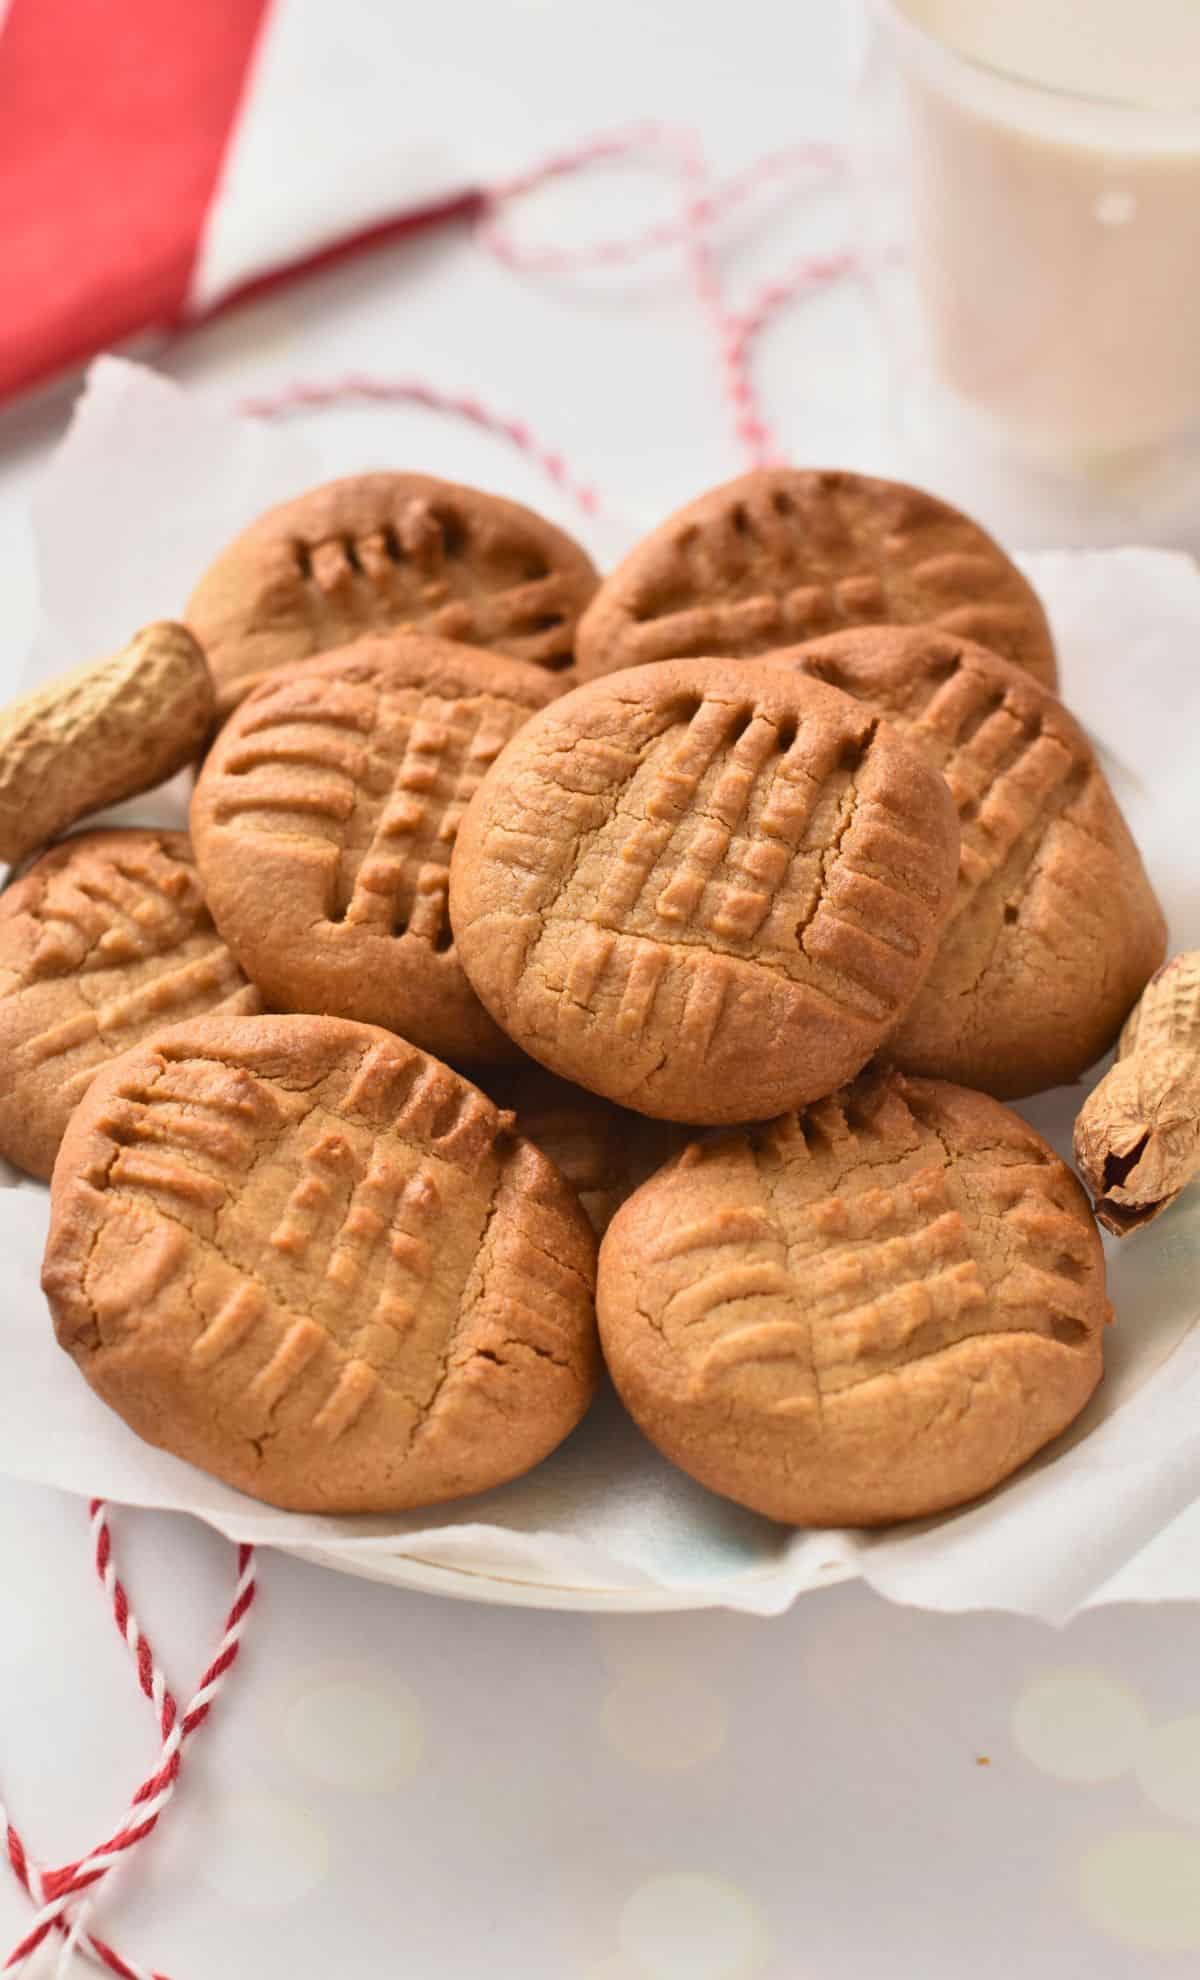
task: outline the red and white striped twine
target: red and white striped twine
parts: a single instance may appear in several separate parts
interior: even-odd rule
[[[237,409],[247,416],[266,419],[347,405],[354,402],[409,403],[454,417],[507,441],[540,468],[586,515],[600,514],[602,502],[594,489],[574,477],[560,454],[542,445],[525,421],[498,413],[473,394],[444,392],[420,379],[400,377],[389,381],[356,371],[326,382],[297,382],[276,393],[244,399]]]
[[[696,298],[715,338],[723,396],[732,416],[735,437],[751,466],[781,458],[752,383],[752,352],[758,337],[784,303],[840,279],[856,265],[851,250],[802,258],[782,275],[761,285],[739,311],[728,306],[712,231],[725,214],[768,186],[798,172],[830,176],[841,166],[840,154],[828,146],[807,143],[767,154],[721,184],[712,184],[698,133],[661,123],[641,123],[590,138],[489,189],[477,238],[513,271],[550,276],[624,266],[664,248],[683,247]],[[134,1658],[140,1687],[156,1712],[161,1742],[157,1766],[136,1790],[120,1827],[88,1854],[55,1870],[38,1867],[0,1803],[0,1815],[10,1867],[39,1910],[0,1971],[18,1975],[52,1931],[64,1940],[56,1972],[64,1976],[76,1951],[125,1980],[166,1980],[164,1975],[125,1958],[88,1928],[88,1909],[106,1875],[154,1831],[176,1788],[187,1743],[203,1724],[235,1663],[256,1587],[252,1548],[238,1546],[236,1588],[216,1651],[182,1715],[131,1608],[114,1564],[106,1506],[97,1500],[90,1505],[96,1569],[120,1634]],[[501,215],[516,198],[553,179],[640,153],[665,160],[679,178],[680,212],[627,238],[571,248],[521,248],[502,224]],[[250,417],[273,418],[365,401],[415,404],[464,421],[505,440],[528,458],[588,516],[601,512],[600,497],[523,420],[493,410],[477,395],[444,391],[422,379],[352,373],[328,382],[298,381],[278,392],[245,400],[239,409]]]
[[[237,1659],[246,1619],[256,1594],[252,1548],[242,1545],[237,1548],[237,1580],[218,1646],[182,1714],[132,1608],[115,1565],[106,1504],[94,1499],[89,1506],[96,1572],[121,1637],[134,1660],[139,1687],[155,1710],[161,1742],[157,1765],[136,1790],[120,1827],[84,1856],[53,1870],[34,1863],[15,1825],[0,1803],[0,1823],[11,1868],[38,1908],[32,1924],[4,1962],[4,1974],[19,1974],[51,1931],[57,1930],[66,1940],[58,1970],[64,1974],[75,1950],[125,1980],[166,1980],[164,1976],[124,1957],[86,1927],[87,1900],[76,1902],[85,1891],[91,1894],[124,1855],[152,1833],[177,1786],[186,1744],[204,1724]]]
[[[838,175],[845,161],[839,149],[822,143],[801,144],[767,153],[721,183],[712,181],[698,132],[660,122],[642,122],[593,136],[545,158],[521,174],[487,189],[476,238],[514,272],[551,277],[624,267],[666,248],[683,247],[694,294],[714,338],[723,398],[732,416],[735,440],[752,467],[783,457],[759,406],[752,370],[753,349],[761,333],[785,303],[829,285],[853,270],[857,260],[851,249],[799,258],[786,272],[761,284],[739,310],[728,305],[713,233],[728,213],[768,187],[800,173],[823,180]],[[594,166],[641,157],[666,165],[678,181],[679,212],[630,236],[582,246],[522,247],[501,220],[513,201],[542,185]],[[560,453],[543,445],[525,421],[496,411],[476,395],[446,392],[424,380],[353,373],[327,382],[298,381],[278,391],[244,400],[239,409],[251,417],[274,418],[366,400],[415,404],[462,419],[511,443],[587,514],[600,514],[603,506],[594,488],[571,471]]]

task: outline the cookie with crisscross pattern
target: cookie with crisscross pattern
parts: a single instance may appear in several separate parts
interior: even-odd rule
[[[958,835],[946,784],[875,715],[838,692],[768,665],[694,660],[643,667],[581,687],[535,716],[488,774],[464,816],[451,866],[451,920],[464,969],[494,1018],[528,1054],[566,1078],[646,1114],[693,1123],[759,1119],[828,1092],[859,1069],[902,1015],[929,965],[952,894]]]
[[[587,555],[566,533],[513,501],[424,475],[375,472],[320,486],[268,511],[225,548],[195,587],[186,616],[205,649],[223,708],[230,707],[269,670],[346,644],[362,634],[409,627],[520,659],[558,675],[572,663],[576,625],[599,580]]]
[[[1057,698],[1000,658],[962,638],[925,630],[874,628],[844,633],[773,658],[851,694],[886,717],[947,781],[959,815],[961,848],[955,903],[929,974],[885,1050],[909,1072],[956,1080],[1008,1099],[1074,1080],[1106,1051],[1165,951],[1166,925],[1142,861],[1086,735]]]
[[[508,1045],[476,998],[460,967],[446,906],[450,857],[462,812],[492,762],[532,712],[556,697],[555,684],[536,668],[418,634],[366,637],[340,652],[272,673],[238,708],[220,733],[198,779],[191,810],[192,836],[214,919],[242,966],[273,1008],[339,1015],[392,1028],[424,1047],[454,1060],[502,1056]]]
[[[779,1520],[812,1526],[872,1525],[932,1514],[991,1489],[1065,1428],[1081,1411],[1102,1375],[1102,1331],[1109,1316],[1100,1239],[1080,1185],[1031,1127],[995,1100],[945,1083],[876,1072],[802,1113],[692,1147],[635,1193],[616,1215],[601,1247],[598,1306],[603,1351],[621,1396],[647,1435],[670,1459],[710,1488]]]
[[[925,491],[845,471],[760,468],[701,496],[677,511],[639,543],[606,579],[580,624],[577,648],[581,680],[647,662],[687,655],[749,656],[860,624],[932,625],[987,644],[1051,688],[1056,678],[1054,647],[1045,614],[1032,587],[992,538],[968,517]]]
[[[587,1408],[597,1373],[593,1296],[595,1239],[572,1191],[549,1162],[475,1086],[392,1034],[336,1019],[294,1016],[203,1020],[161,1032],[102,1071],[73,1118],[55,1168],[44,1281],[59,1339],[95,1389],[142,1436],[257,1497],[290,1509],[335,1512],[398,1510],[484,1489],[529,1468],[559,1442]]]
[[[164,831],[114,829],[77,834],[45,853],[0,899],[0,1154],[37,1176],[48,1177],[71,1113],[99,1068],[158,1028],[205,1013],[249,1014],[262,1004],[212,923],[186,834]]]

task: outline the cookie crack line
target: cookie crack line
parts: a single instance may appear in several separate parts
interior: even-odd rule
[[[984,1224],[992,1227],[1003,1261],[1004,1269],[995,1273],[988,1272],[974,1245],[969,1246],[974,1261],[986,1285],[989,1299],[995,1298],[1004,1284],[1019,1267],[1018,1246],[1009,1239],[1009,1219],[1004,1211],[990,1212],[979,1204],[972,1186],[972,1168],[956,1156],[937,1123],[931,1119],[920,1122],[942,1147],[945,1173],[955,1207],[971,1239],[978,1239]],[[1044,1170],[1049,1166],[1035,1149],[1030,1149],[1025,1157],[1003,1166],[1033,1166]],[[974,1151],[976,1166],[988,1160],[997,1161],[1001,1152],[998,1146]],[[1027,1189],[1024,1193],[1057,1209],[1052,1196]],[[1038,1334],[1038,1338],[1046,1339],[1059,1346],[1067,1345],[1051,1336]],[[997,1332],[1014,1333],[1023,1330],[1006,1328]]]
[[[486,1295],[487,1273],[491,1262],[492,1232],[507,1179],[505,1167],[501,1162],[498,1168],[475,1251],[475,1263],[461,1294],[443,1353],[438,1358],[439,1370],[433,1389],[408,1434],[403,1455],[407,1459],[421,1434],[430,1422],[440,1398],[454,1374],[462,1364],[454,1361],[455,1349],[479,1304]],[[478,1291],[470,1303],[466,1303],[472,1280],[478,1276]]]
[[[919,1354],[913,1355],[891,1367],[877,1370],[839,1388],[833,1395],[856,1395],[873,1384],[891,1379],[903,1379],[909,1370],[932,1364],[975,1342],[1001,1343],[1014,1340],[1036,1341],[1069,1357],[1089,1347],[1092,1340],[1090,1331],[1084,1328],[1078,1340],[1072,1344],[1033,1327],[1001,1327],[993,1329],[974,1330]],[[986,1375],[981,1373],[972,1380],[987,1380]]]
[[[654,1064],[648,1067],[639,1077],[635,1084],[628,1089],[629,1096],[644,1092],[661,1072],[668,1059],[669,1054],[665,1045],[659,1052]]]
[[[654,948],[676,950],[694,955],[705,954],[723,962],[752,969],[762,969],[798,989],[802,989],[825,1001],[834,1002],[805,968],[798,973],[776,958],[760,953],[739,954],[735,949],[718,947],[703,939],[699,930],[694,940],[657,932],[650,934],[628,928],[616,917],[606,921],[579,913],[555,913],[553,908],[533,907],[522,912],[535,917],[541,925],[540,932],[528,946],[525,966],[532,970],[536,968],[541,947],[552,929],[573,929],[600,928],[624,941],[645,943]],[[481,926],[509,919],[502,911],[479,916]],[[801,926],[807,931],[824,901],[826,892],[822,889],[816,906]],[[812,957],[801,944],[800,952],[811,969]],[[856,1013],[851,1010],[849,1014],[870,1022],[868,1013]],[[582,1009],[591,1008],[568,998]],[[565,984],[560,994],[569,997]],[[548,981],[544,967],[539,973]],[[841,1014],[846,1014],[842,1006],[836,1006]]]
[[[798,990],[804,990],[825,1001],[834,1001],[806,972],[796,974],[784,964],[762,955],[740,955],[734,950],[716,947],[712,943],[699,939],[692,941],[676,936],[643,933],[623,927],[618,921],[602,921],[573,916],[557,918],[550,926],[571,929],[600,928],[624,941],[646,944],[653,948],[675,950],[694,956],[707,955],[724,963],[751,970],[762,969]],[[543,935],[531,950],[526,967],[533,969]],[[589,1005],[579,1005],[577,999],[569,999],[582,1009],[590,1009]],[[497,917],[481,917],[485,922]],[[567,995],[565,985],[561,994]]]
[[[574,1372],[574,1364],[569,1360],[553,1354],[550,1350],[517,1336],[507,1336],[496,1345],[501,1348],[510,1348],[533,1356],[569,1373]],[[502,1356],[492,1348],[476,1348],[468,1359],[489,1361],[500,1368],[506,1365]],[[467,1364],[459,1363],[460,1368]]]
[[[547,875],[554,884],[549,898],[538,903],[533,910],[544,924],[564,892],[570,887],[583,860],[593,843],[611,823],[611,814],[595,825],[583,827],[576,835],[570,864],[562,875],[551,874]],[[643,767],[650,747],[671,729],[669,725],[647,742],[643,751],[617,783],[609,787],[612,793],[612,814],[619,808],[620,801]],[[557,745],[552,742],[546,746],[552,755],[569,756],[575,747],[574,740],[568,739]],[[566,798],[576,795],[571,788],[547,776],[543,780],[550,790]]]
[[[120,1198],[133,1206],[149,1202],[155,1213],[186,1233],[194,1243],[210,1248],[234,1275],[259,1285],[272,1303],[285,1311],[303,1311],[321,1327],[334,1351],[344,1361],[352,1358],[352,1342],[343,1341],[330,1322],[329,1309],[334,1294],[320,1299],[305,1300],[303,1284],[292,1285],[282,1267],[277,1269],[266,1240],[239,1257],[229,1250],[220,1233],[220,1207],[213,1212],[211,1229],[201,1229],[164,1205],[161,1192],[148,1183],[132,1190],[112,1184],[110,1171],[130,1143],[116,1142],[101,1189],[111,1198]],[[315,1114],[338,1124],[356,1136],[367,1134],[373,1143],[388,1137],[318,1097],[286,1125],[289,1140],[302,1139]],[[237,1194],[245,1194],[261,1164],[275,1153],[278,1143],[270,1137],[256,1138],[250,1167],[237,1175]],[[418,1150],[420,1160],[434,1163],[457,1175],[469,1173],[428,1143],[416,1143],[400,1137],[397,1145]],[[146,1085],[151,1094],[172,1067],[190,1061],[166,1060]],[[331,1076],[327,1068],[310,1087],[293,1086],[287,1089],[305,1098]],[[216,1180],[225,1181],[220,1171],[192,1158],[198,1171]],[[350,1082],[360,1071],[373,1047],[366,1047],[356,1056]],[[199,1063],[236,1065],[240,1063],[203,1056]],[[386,1381],[386,1371],[376,1370],[385,1386],[403,1395],[397,1384]],[[195,1104],[184,1101],[175,1103],[195,1113]],[[314,1295],[324,1290],[323,1284],[313,1286]],[[319,1318],[318,1303],[326,1314]]]
[[[1006,900],[1011,899],[1015,888],[1019,901],[1025,901],[1035,888],[1045,862],[1045,846],[1054,828],[1065,824],[1076,830],[1107,857],[1113,849],[1096,835],[1088,832],[1071,816],[1072,808],[1084,794],[1080,783],[1068,778],[1062,788],[1061,801],[1039,814],[1015,843],[1003,865],[953,906],[946,929],[947,934],[964,918],[971,917],[984,890],[1003,881]],[[993,931],[992,939],[972,980],[952,992],[958,1000],[975,999],[985,979],[993,973],[1009,925],[1002,915]],[[1008,872],[1020,855],[1014,872]],[[921,986],[918,1002],[926,986]]]
[[[97,1352],[105,1346],[99,1315],[90,1291],[90,1280],[96,1251],[104,1231],[104,1224],[97,1218],[90,1240],[79,1269],[79,1283],[81,1295],[90,1312],[90,1332],[93,1338],[86,1343],[88,1353]],[[120,1153],[119,1148],[114,1147],[107,1160],[104,1174],[98,1187],[103,1191],[109,1187],[111,1173]]]
[[[807,1341],[807,1357],[806,1370],[812,1381],[814,1401],[820,1428],[824,1423],[824,1394],[821,1371],[816,1357],[813,1316],[804,1312],[800,1283],[793,1255],[797,1247],[796,1240],[789,1231],[787,1218],[779,1202],[774,1178],[770,1176],[761,1158],[763,1152],[748,1136],[745,1144],[751,1156],[751,1169],[762,1194],[763,1210],[775,1232],[775,1240],[782,1248],[785,1275],[791,1280],[801,1304],[800,1324],[804,1327]]]
[[[590,1280],[588,1275],[543,1245],[538,1243],[535,1237],[527,1228],[523,1227],[522,1236],[525,1243],[559,1270],[564,1271],[590,1291]],[[533,1137],[523,1137],[531,1141]]]
[[[568,891],[582,862],[596,840],[620,817],[638,823],[648,823],[648,814],[635,810],[622,813],[621,803],[656,748],[676,731],[686,733],[695,722],[695,715],[684,721],[672,715],[669,707],[661,711],[667,719],[641,742],[637,757],[617,781],[607,786],[604,794],[609,803],[608,814],[596,824],[582,827],[576,834],[571,861],[562,874],[544,874],[553,884],[553,892],[533,910],[542,918],[552,916],[563,894]],[[732,715],[744,705],[745,695],[732,688],[722,691],[710,689],[703,696],[704,704],[725,709]],[[541,746],[552,757],[570,758],[578,744],[570,737],[560,741],[543,738]],[[698,817],[724,823],[700,804],[690,799],[686,812],[676,821],[668,844],[672,843],[684,817]],[[572,787],[543,772],[542,780],[549,790],[568,800],[577,794]],[[755,717],[778,734],[785,725],[783,718],[775,719],[767,711],[755,707]],[[615,696],[620,705],[636,710],[644,706],[636,697]]]
[[[940,1150],[942,1161],[936,1172],[944,1176],[952,1207],[962,1222],[967,1252],[982,1280],[991,1302],[1019,1265],[1014,1246],[1005,1241],[1006,1221],[1001,1212],[990,1218],[976,1201],[967,1172],[936,1123],[920,1118],[909,1110],[909,1118],[919,1136],[922,1127]],[[801,1270],[811,1259],[811,1244],[801,1249],[804,1233],[791,1230],[779,1200],[776,1180],[762,1161],[762,1151],[747,1140],[753,1168],[765,1191],[766,1205],[785,1251],[785,1271],[793,1284],[801,1321],[807,1321]],[[997,1327],[967,1334],[842,1386],[831,1394],[845,1394],[891,1375],[902,1375],[906,1368],[935,1358],[972,1339],[1002,1339],[1028,1335],[1070,1353],[1090,1343],[1086,1329],[1071,1343],[1036,1328]],[[994,1273],[988,1270],[975,1244],[985,1223],[993,1226],[1003,1255],[1004,1270]],[[812,1328],[821,1318],[817,1315],[808,1321],[811,1359],[808,1370],[819,1393],[822,1387],[822,1369],[812,1348]],[[869,1252],[878,1240],[866,1238],[840,1242],[833,1247],[834,1252]],[[932,1147],[918,1144],[895,1158],[901,1165],[933,1155]],[[831,1186],[836,1190],[847,1173],[858,1167],[859,1163],[850,1156],[837,1170]],[[778,1301],[780,1293],[769,1292],[741,1296]],[[982,1162],[999,1152],[983,1148],[976,1153]],[[855,1136],[848,1146],[861,1151],[861,1140]],[[919,1170],[907,1181],[917,1180]]]
[[[818,915],[827,902],[834,872],[843,855],[843,847],[856,819],[861,799],[860,777],[879,729],[880,718],[873,718],[861,742],[861,756],[844,795],[849,800],[831,842],[820,852],[820,879],[811,909],[796,926],[795,935],[797,945],[808,955],[807,937]]]
[[[124,1203],[134,1210],[144,1207],[148,1197],[152,1203],[154,1214],[181,1231],[191,1240],[210,1247],[227,1267],[240,1278],[257,1281],[258,1275],[253,1269],[235,1260],[223,1247],[214,1233],[201,1234],[183,1217],[165,1208],[156,1196],[144,1189],[135,1191],[105,1182],[105,1195],[109,1201]],[[114,1149],[113,1162],[125,1151],[123,1143]],[[277,1297],[273,1289],[263,1286],[272,1300]],[[98,1226],[94,1249],[102,1228]]]

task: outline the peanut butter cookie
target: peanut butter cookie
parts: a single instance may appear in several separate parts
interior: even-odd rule
[[[274,1008],[334,1014],[386,1026],[452,1060],[495,1057],[510,1049],[472,992],[459,964],[446,911],[449,859],[462,811],[488,767],[531,713],[556,697],[556,684],[537,668],[419,634],[367,637],[333,655],[274,672],[242,703],[218,736],[198,780],[190,814],[196,853],[215,921],[244,968]]]
[[[259,994],[248,983],[210,920],[186,835],[175,832],[115,829],[78,834],[45,853],[0,899],[0,1153],[34,1176],[49,1177],[68,1118],[99,1068],[162,1026],[207,1012],[254,1013],[262,1009]]]
[[[956,903],[931,970],[884,1052],[910,1072],[955,1080],[1010,1099],[1074,1080],[1111,1045],[1133,1003],[1165,953],[1166,925],[1137,850],[1084,732],[1055,697],[986,650],[946,634],[878,627],[842,634],[776,658],[853,695],[888,717],[910,746],[946,777],[960,817],[961,851]]]
[[[483,1002],[521,1048],[559,1074],[647,1115],[696,1123],[756,1120],[827,1092],[858,1070],[902,1015],[928,967],[952,896],[958,837],[947,786],[876,717],[845,696],[777,667],[695,659],[636,669],[578,689],[545,709],[513,740],[474,798],[461,825],[451,872],[451,917],[462,965]]]
[[[477,1078],[491,1099],[514,1113],[518,1130],[542,1150],[573,1186],[597,1236],[601,1238],[616,1210],[637,1187],[687,1145],[691,1133],[687,1129],[625,1110],[548,1072],[526,1058],[517,1063],[483,1068]]]
[[[892,1072],[872,1072],[838,1095],[761,1128],[694,1145],[633,1195],[614,1218],[601,1249],[598,1306],[603,1350],[619,1392],[644,1432],[668,1458],[711,1489],[776,1519],[804,1526],[870,1526],[937,1513],[990,1490],[1074,1420],[1102,1376],[1102,1329],[1109,1316],[1101,1244],[1079,1184],[1038,1135],[1012,1112],[985,1096]]]
[[[578,629],[578,671],[582,681],[648,661],[692,655],[751,657],[786,644],[861,624],[932,624],[988,645],[1052,688],[1057,678],[1053,643],[1041,602],[1014,564],[979,525],[922,490],[848,472],[763,468],[712,490],[673,514],[633,549],[602,585]]]
[[[201,579],[188,603],[187,618],[208,653],[223,709],[231,707],[270,669],[345,645],[363,633],[410,627],[533,663],[554,673],[571,665],[576,624],[599,581],[588,556],[567,534],[521,506],[493,495],[418,474],[370,473],[325,484],[267,512],[229,544]]]
[[[391,1034],[335,1019],[292,1016],[202,1020],[162,1032],[105,1068],[74,1115],[57,1161],[43,1281],[59,1340],[96,1391],[138,1434],[256,1497],[293,1511],[393,1512],[483,1490],[529,1469],[564,1437],[587,1408],[597,1373],[593,1296],[595,1240],[573,1194],[549,1162],[467,1081]]]

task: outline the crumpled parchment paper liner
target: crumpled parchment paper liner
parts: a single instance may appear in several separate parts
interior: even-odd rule
[[[1200,1592],[1172,1524],[1200,1494],[1200,1195],[1193,1191],[1146,1233],[1108,1250],[1115,1309],[1105,1384],[1071,1434],[987,1500],[956,1514],[879,1534],[791,1532],[714,1497],[660,1460],[608,1393],[563,1448],[530,1476],[477,1499],[400,1518],[322,1518],[281,1513],[253,1502],[140,1441],[95,1398],[54,1342],[38,1278],[48,1210],[47,1191],[10,1171],[0,1176],[0,1470],[81,1493],[192,1513],[232,1537],[296,1549],[354,1572],[403,1581],[406,1559],[552,1587],[654,1591],[761,1613],[779,1613],[804,1591],[857,1574],[890,1598],[935,1609],[1001,1608],[1059,1621],[1087,1603],[1130,1596],[1147,1601]],[[337,458],[329,426],[264,428],[240,421],[135,366],[106,358],[93,368],[85,398],[34,503],[42,618],[31,661],[1,684],[5,695],[122,642],[138,623],[181,612],[195,576],[225,539],[269,502],[356,463]],[[1047,603],[1059,641],[1065,698],[1091,732],[1169,914],[1172,948],[1200,945],[1200,744],[1200,572],[1178,554],[1136,550],[1030,556],[1023,563]],[[1066,1156],[1081,1088],[1038,1097],[1023,1110]],[[187,780],[124,808],[137,822],[184,822]],[[620,548],[621,529],[580,531],[605,562]],[[401,460],[394,426],[385,427],[372,466]]]

